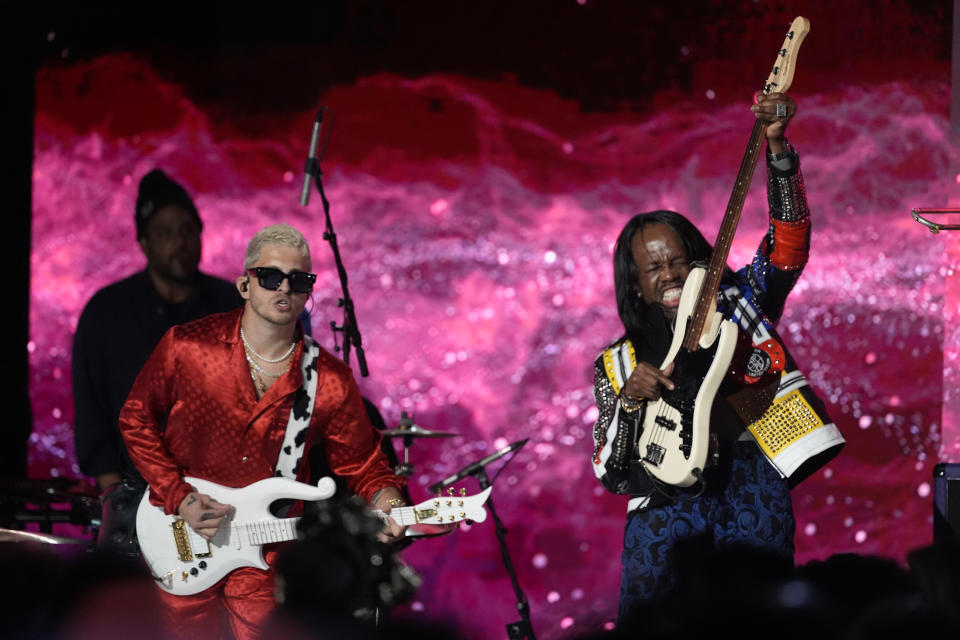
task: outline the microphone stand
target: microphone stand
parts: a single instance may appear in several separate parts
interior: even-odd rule
[[[495,524],[495,532],[499,542],[503,561],[511,580],[517,601],[516,607],[520,614],[522,620],[506,625],[508,640],[535,640],[530,620],[529,603],[518,582],[505,539],[507,530],[495,510],[491,494],[487,499],[485,505]],[[482,466],[473,474],[479,484],[481,491],[486,489],[492,485],[484,468]]]
[[[338,305],[344,309],[344,315],[343,324],[339,327],[334,320],[330,324],[335,337],[338,331],[343,332],[343,361],[349,364],[350,348],[355,346],[361,375],[366,378],[369,374],[362,344],[362,338],[359,331],[356,319],[353,302],[349,294],[347,274],[341,259],[338,247],[336,232],[334,232],[329,210],[329,203],[325,195],[321,180],[322,172],[317,164],[315,178],[315,182],[323,205],[326,226],[322,237],[329,242],[333,253],[342,289],[342,296],[338,301]],[[341,350],[338,345],[334,350]]]

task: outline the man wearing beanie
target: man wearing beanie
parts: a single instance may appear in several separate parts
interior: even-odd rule
[[[202,223],[194,203],[183,187],[158,168],[145,175],[140,182],[134,218],[137,241],[147,260],[145,269],[95,292],[80,316],[73,344],[73,395],[75,408],[74,437],[80,471],[95,478],[102,493],[103,515],[97,543],[104,549],[135,555],[138,551],[134,538],[136,510],[145,485],[129,457],[118,430],[118,416],[135,378],[164,333],[172,326],[238,307],[242,301],[233,283],[199,272]]]

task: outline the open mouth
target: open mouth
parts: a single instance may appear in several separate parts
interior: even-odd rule
[[[666,306],[678,306],[681,297],[682,289],[680,286],[676,286],[665,289],[661,295],[661,301]]]

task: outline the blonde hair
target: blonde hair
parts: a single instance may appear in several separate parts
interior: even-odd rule
[[[247,247],[244,259],[244,270],[252,268],[259,259],[263,248],[268,245],[278,245],[291,247],[300,251],[301,255],[307,259],[308,263],[312,265],[309,246],[304,236],[293,227],[284,222],[264,227],[253,236]]]

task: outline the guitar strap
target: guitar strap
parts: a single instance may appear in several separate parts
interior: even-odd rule
[[[303,334],[304,344],[300,365],[302,372],[302,385],[295,395],[274,476],[285,477],[295,480],[304,452],[306,437],[314,409],[318,379],[319,346],[310,336]]]

